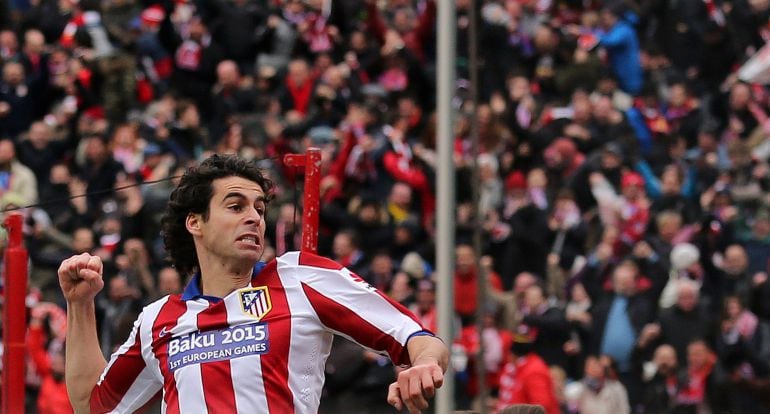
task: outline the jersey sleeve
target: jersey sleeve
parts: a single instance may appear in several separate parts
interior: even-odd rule
[[[323,325],[335,333],[346,337],[374,351],[387,353],[395,364],[410,364],[406,344],[413,335],[432,334],[423,327],[411,312],[370,285],[357,275],[334,261],[309,253],[303,252],[299,254],[297,271],[302,273],[301,280],[302,289]]]
[[[161,391],[162,384],[154,373],[152,367],[148,366],[142,355],[142,342],[140,333],[144,314],[141,314],[135,322],[131,334],[125,343],[112,355],[108,364],[91,393],[90,406],[92,413],[132,413],[142,407]]]

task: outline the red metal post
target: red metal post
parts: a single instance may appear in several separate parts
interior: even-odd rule
[[[23,244],[22,224],[23,216],[18,213],[11,213],[5,217],[4,224],[8,234],[8,244],[5,251],[4,262],[4,289],[3,336],[2,409],[3,414],[24,413],[25,387],[25,348],[26,322],[26,307],[25,302],[27,287],[28,253]]]
[[[284,157],[284,161],[287,166],[300,168],[304,168],[304,186],[303,209],[302,232],[302,243],[301,250],[317,253],[320,203],[321,156],[321,150],[311,146],[304,155],[294,154],[289,154]]]

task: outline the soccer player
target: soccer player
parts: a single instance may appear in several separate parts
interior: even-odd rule
[[[169,295],[145,307],[127,341],[112,355],[109,363],[102,357],[95,328],[94,297],[104,287],[100,257],[83,254],[64,260],[57,273],[68,306],[68,337],[78,341],[66,347],[66,383],[75,412],[133,412],[149,402],[155,395],[162,394],[163,413],[230,413],[235,412],[316,413],[319,405],[325,366],[334,334],[344,335],[371,349],[388,353],[394,363],[408,366],[390,387],[387,399],[394,407],[416,413],[428,407],[428,400],[441,385],[449,354],[443,342],[424,329],[413,315],[337,263],[307,252],[289,252],[266,264],[259,261],[264,248],[265,214],[272,185],[253,164],[234,156],[213,156],[187,171],[171,196],[162,224],[165,244],[174,266],[182,275],[194,275],[182,294]]]

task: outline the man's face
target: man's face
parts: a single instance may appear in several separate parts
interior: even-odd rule
[[[615,293],[626,295],[630,295],[634,293],[636,274],[635,269],[627,265],[621,265],[615,269],[613,276],[613,285]]]
[[[525,303],[528,308],[532,311],[538,308],[546,300],[543,296],[540,288],[536,286],[530,286],[525,292]]]
[[[24,70],[22,65],[18,63],[12,62],[6,64],[3,69],[3,80],[8,84],[14,87],[19,85],[23,82],[24,78]]]
[[[435,305],[435,293],[433,289],[423,288],[419,288],[416,293],[416,300],[417,304],[420,309],[427,310],[431,308]]]
[[[310,75],[308,66],[306,62],[299,60],[289,63],[288,75],[293,81],[297,85],[303,85]]]
[[[681,184],[678,173],[674,170],[669,169],[664,171],[662,176],[661,185],[661,190],[663,194],[670,195],[675,195],[680,193],[681,189]]]
[[[724,268],[726,272],[732,275],[737,275],[745,271],[748,265],[748,258],[743,247],[737,245],[733,245],[726,248],[724,263]]]
[[[635,185],[627,185],[622,188],[622,193],[624,197],[628,200],[636,200],[642,195],[644,190],[643,187]]]
[[[707,347],[703,343],[699,342],[695,342],[690,344],[687,348],[687,356],[688,366],[696,369],[701,367],[705,364],[707,360],[709,355],[709,351]]]
[[[458,273],[467,273],[474,269],[476,265],[476,258],[475,254],[473,250],[470,246],[459,246],[456,250],[456,265]]]
[[[90,251],[94,246],[94,239],[92,231],[88,229],[81,228],[75,231],[73,238],[72,246],[73,250],[77,253],[81,253]]]
[[[748,104],[751,100],[751,91],[747,85],[743,84],[736,84],[730,92],[729,101],[730,108],[733,110],[742,110],[746,108]]]
[[[2,140],[0,143],[0,163],[4,164],[12,161],[15,157],[15,150],[12,141],[8,140]]]
[[[584,367],[585,376],[589,378],[600,379],[604,378],[604,369],[598,358],[593,356],[588,356],[585,361],[585,369]]]
[[[383,275],[387,275],[391,273],[393,269],[392,261],[389,256],[385,255],[376,255],[372,260],[370,267],[371,271],[375,274]]]
[[[677,300],[677,305],[682,311],[689,312],[695,309],[698,303],[698,294],[696,290],[689,287],[685,289],[680,289]]]
[[[182,291],[181,281],[178,272],[174,268],[170,267],[166,267],[159,272],[158,279],[158,289],[161,294],[173,294],[178,293]]]
[[[37,148],[42,148],[46,146],[50,138],[50,130],[44,123],[40,122],[36,122],[31,125],[29,132],[29,139],[33,146]]]
[[[677,357],[674,348],[668,345],[664,345],[655,350],[653,361],[662,375],[667,376],[675,373],[677,365]]]
[[[347,256],[352,253],[354,248],[352,242],[347,234],[341,233],[334,238],[333,245],[333,252],[336,258],[341,258]]]
[[[515,278],[514,285],[514,293],[522,298],[524,297],[526,290],[536,282],[535,277],[529,273],[521,273]]]
[[[193,235],[199,255],[207,255],[209,260],[218,263],[249,263],[249,267],[261,259],[264,248],[266,194],[259,184],[245,178],[232,176],[213,180],[213,194],[209,204],[208,220],[204,220],[201,215],[192,215],[188,220],[188,229]]]
[[[390,201],[400,207],[404,208],[408,208],[411,202],[411,188],[402,183],[398,183],[393,186],[390,196]]]

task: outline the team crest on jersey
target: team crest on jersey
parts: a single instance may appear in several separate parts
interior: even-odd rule
[[[258,320],[262,319],[267,313],[271,310],[272,306],[267,286],[262,286],[242,290],[239,292],[242,309],[244,313]]]

